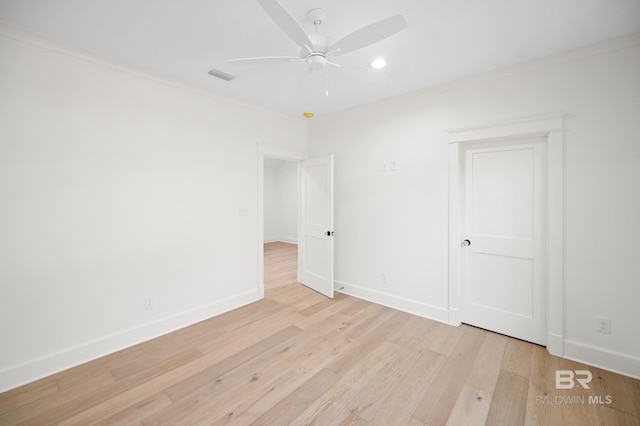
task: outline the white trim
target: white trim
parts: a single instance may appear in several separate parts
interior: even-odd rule
[[[569,359],[627,376],[640,380],[640,358],[618,352],[612,351],[578,342],[569,340],[564,341],[565,357]]]
[[[547,147],[547,198],[546,291],[547,326],[546,335],[547,350],[553,355],[564,356],[564,271],[564,224],[563,220],[564,202],[564,113],[551,114],[509,121],[487,126],[454,130],[449,132],[449,300],[448,323],[458,326],[461,322],[461,253],[459,243],[462,239],[461,228],[461,163],[461,144],[471,144],[493,139],[533,136],[543,136]]]
[[[444,323],[448,323],[448,310],[444,308],[424,303],[419,302],[406,298],[367,288],[341,281],[334,281],[334,290],[345,294],[395,309],[433,320]]]
[[[258,149],[258,153],[264,157],[268,157],[278,159],[292,161],[301,161],[307,159],[307,155],[305,152],[275,148],[268,146],[263,145],[258,142],[257,145]]]
[[[243,306],[261,299],[260,293],[255,289],[247,292],[204,306],[132,328],[31,360],[10,367],[0,371],[0,393],[37,380],[84,363],[152,339]]]
[[[457,129],[449,131],[449,143],[478,142],[489,139],[509,138],[514,136],[521,137],[540,135],[545,135],[550,132],[563,130],[564,113],[558,113],[526,118],[515,121],[514,120],[506,121],[481,127]]]

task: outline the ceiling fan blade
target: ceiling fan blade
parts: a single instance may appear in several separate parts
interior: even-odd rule
[[[382,40],[406,28],[408,24],[402,15],[398,14],[361,28],[339,40],[329,47],[329,51],[335,51],[334,55],[341,55],[367,46]]]
[[[300,62],[304,62],[306,59],[294,56],[269,56],[267,57],[254,57],[234,59],[227,60],[228,63],[239,64],[276,64],[281,63]]]
[[[313,44],[306,33],[292,15],[276,0],[257,0],[257,1],[265,11],[278,26],[294,41],[301,47],[311,52]]]

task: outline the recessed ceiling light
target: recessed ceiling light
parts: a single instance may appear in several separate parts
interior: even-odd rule
[[[385,67],[387,63],[385,59],[381,58],[375,58],[370,64],[371,67],[375,69],[380,69]]]

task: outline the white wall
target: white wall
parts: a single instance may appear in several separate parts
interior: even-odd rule
[[[264,187],[264,243],[276,241],[279,233],[279,212],[280,208],[279,201],[278,171],[278,167],[271,163],[269,163],[265,158],[264,169],[264,179],[263,183]]]
[[[257,276],[258,239],[257,214],[257,144],[290,151],[306,152],[306,122],[226,100],[109,62],[1,25],[0,30],[0,324],[0,391],[245,304],[262,297]],[[143,301],[152,295],[154,308],[145,311]]]
[[[265,243],[278,241],[297,244],[298,232],[297,214],[298,210],[298,166],[296,162],[269,158],[265,158],[264,169],[264,239]]]
[[[448,317],[448,131],[550,113],[566,112],[565,155],[565,356],[640,377],[640,325],[638,255],[635,242],[640,240],[640,39],[637,35],[399,97],[372,105],[314,119],[309,125],[309,155],[335,154],[335,277],[344,291],[441,320]],[[608,335],[596,332],[596,316],[611,317],[612,333]],[[397,166],[396,172],[384,172],[382,167],[393,160]],[[381,273],[387,274],[387,284],[382,282]]]

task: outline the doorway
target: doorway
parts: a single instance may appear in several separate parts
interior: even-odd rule
[[[297,161],[265,157],[263,164],[263,206],[264,282],[265,292],[297,281],[297,265],[299,186],[299,166]]]
[[[296,161],[298,173],[298,206],[297,215],[298,219],[297,232],[298,236],[297,281],[331,299],[334,293],[333,220],[333,156],[329,155],[312,159],[305,159],[303,155],[268,149],[258,146],[258,288],[263,298],[265,289],[264,283],[265,255],[264,247],[265,229],[265,160],[272,158],[282,160]]]
[[[462,245],[462,322],[538,344],[544,345],[546,324],[545,317],[546,307],[544,295],[545,277],[545,243],[545,140],[539,136],[463,145],[462,150]]]
[[[541,260],[543,280],[541,294],[542,336],[540,340],[552,355],[564,356],[564,318],[563,285],[564,225],[563,220],[564,184],[564,114],[552,114],[510,121],[493,125],[449,131],[449,308],[448,315],[450,324],[459,325],[468,318],[468,302],[473,299],[464,281],[468,274],[478,272],[468,268],[469,247],[478,248],[479,237],[467,238],[465,207],[465,156],[475,148],[482,148],[482,144],[537,137],[536,142],[544,147],[540,153],[546,166],[542,175],[545,202],[542,213],[544,220],[541,230],[543,235]],[[527,272],[523,262],[514,267],[524,276]],[[489,268],[487,273],[496,271],[500,275],[505,271],[496,266]],[[500,283],[504,295],[508,280]],[[497,277],[497,281],[503,279],[505,275]],[[464,242],[469,238],[469,244]]]

